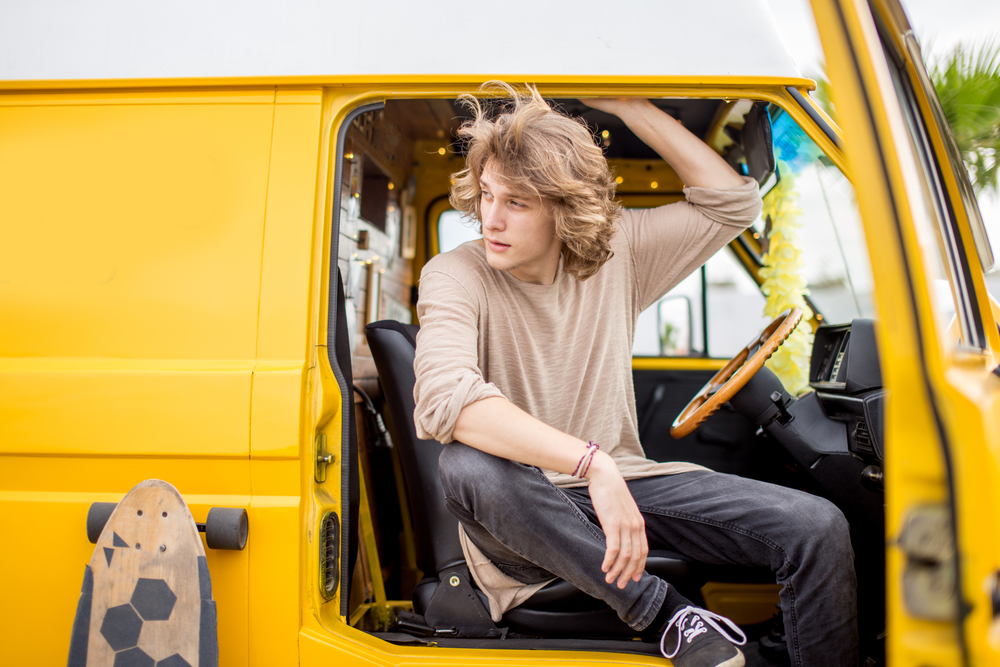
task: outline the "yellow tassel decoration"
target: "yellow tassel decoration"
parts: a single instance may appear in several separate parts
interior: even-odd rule
[[[763,266],[758,272],[763,281],[761,291],[767,297],[764,314],[774,319],[785,310],[796,306],[802,309],[804,315],[799,325],[766,364],[779,378],[789,393],[795,396],[808,390],[808,376],[814,335],[809,321],[813,315],[804,298],[809,292],[806,281],[801,272],[803,262],[797,240],[797,230],[801,225],[800,218],[802,211],[798,205],[799,195],[795,188],[795,175],[786,163],[778,159],[778,170],[782,178],[765,198],[762,215],[771,222],[768,250],[763,257]]]

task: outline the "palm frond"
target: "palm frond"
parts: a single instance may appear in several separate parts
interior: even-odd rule
[[[929,73],[966,164],[975,189],[979,192],[998,191],[998,177],[1000,170],[1000,41],[993,39],[971,46],[961,43],[947,55],[935,62]]]

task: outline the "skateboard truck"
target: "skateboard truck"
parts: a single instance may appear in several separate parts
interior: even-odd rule
[[[198,531],[204,533],[207,546],[212,549],[241,550],[245,548],[248,537],[248,519],[246,510],[242,508],[232,508],[214,507],[210,509],[205,523],[196,523]],[[104,528],[117,506],[117,503],[95,502],[89,507],[86,524],[88,539],[92,544],[96,544]]]

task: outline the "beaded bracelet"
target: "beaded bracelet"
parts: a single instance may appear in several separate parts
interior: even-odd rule
[[[587,449],[574,471],[573,476],[579,478],[585,478],[596,452],[599,448],[599,444],[590,441],[587,447]]]

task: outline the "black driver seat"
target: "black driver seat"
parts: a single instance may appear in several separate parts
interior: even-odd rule
[[[415,612],[424,615],[436,590],[454,579],[451,573],[464,566],[464,557],[458,538],[458,520],[446,509],[438,472],[438,461],[443,445],[435,440],[422,440],[417,437],[413,419],[414,406],[413,390],[415,379],[413,366],[418,326],[386,320],[366,325],[366,335],[377,369],[392,422],[395,439],[401,459],[414,528],[417,562],[425,577],[415,588],[413,598]],[[499,624],[520,632],[549,636],[630,637],[636,634],[602,601],[590,596],[564,580],[555,580],[520,606],[507,612]],[[706,581],[773,581],[773,575],[755,569],[694,563],[673,552],[651,550],[645,569],[674,585],[681,594],[697,602],[702,599],[699,590]]]

